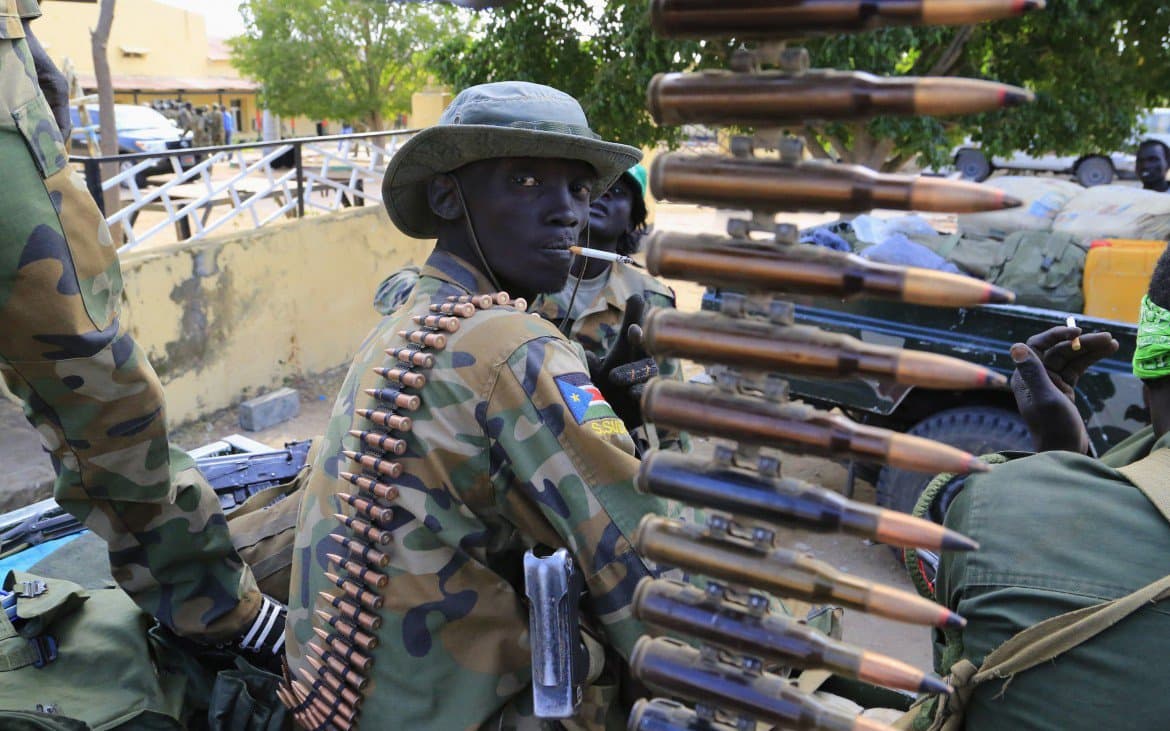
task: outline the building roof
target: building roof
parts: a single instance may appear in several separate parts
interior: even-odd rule
[[[212,77],[133,75],[120,74],[113,77],[113,84],[115,92],[173,92],[192,93],[226,91],[243,92],[255,92],[259,86],[256,82],[246,79],[231,77]],[[97,89],[96,78],[91,74],[78,74],[80,82],[84,89]]]

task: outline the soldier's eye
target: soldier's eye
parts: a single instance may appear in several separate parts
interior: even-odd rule
[[[512,177],[512,182],[524,187],[535,187],[541,184],[540,180],[536,177],[531,175],[517,175]]]
[[[587,182],[577,182],[572,185],[571,189],[574,195],[581,196],[588,198],[591,194],[592,190],[591,184]]]

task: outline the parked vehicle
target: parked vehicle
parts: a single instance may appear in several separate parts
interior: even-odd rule
[[[954,166],[963,178],[979,182],[984,180],[997,170],[1017,170],[1070,175],[1085,187],[1110,184],[1116,179],[1135,179],[1135,149],[1140,140],[1153,137],[1170,144],[1170,109],[1151,109],[1141,119],[1127,151],[1110,153],[1092,152],[1068,156],[1049,155],[1033,156],[1019,151],[1009,156],[988,158],[976,145],[965,144],[954,152]]]
[[[119,154],[143,153],[188,148],[192,147],[189,134],[187,138],[171,120],[149,107],[121,104],[114,104]],[[85,106],[91,124],[83,127],[79,108],[70,108],[73,123],[72,144],[75,153],[89,154],[91,140],[96,145],[100,138],[98,127],[99,109],[96,104]],[[147,178],[152,175],[173,172],[173,165],[168,157],[154,159],[149,168],[135,175],[135,181],[140,187],[147,184]],[[180,157],[180,162],[185,168],[197,162],[197,157],[193,154]],[[122,168],[127,169],[136,163],[124,162]]]
[[[828,298],[796,298],[796,322],[852,336],[867,342],[941,354],[971,362],[1009,376],[1015,368],[1009,353],[1011,345],[1066,321],[1067,312],[1020,306],[987,306],[954,310],[878,300],[839,300]],[[942,391],[879,383],[872,380],[822,380],[786,376],[792,396],[822,408],[839,408],[854,420],[940,441],[976,454],[1031,449],[1031,437],[1009,391]],[[1101,454],[1149,423],[1140,382],[1132,373],[1130,364],[1136,341],[1135,325],[1077,315],[1077,322],[1086,332],[1108,331],[1120,342],[1120,351],[1092,366],[1077,384],[1076,401],[1095,449]],[[875,483],[879,505],[909,512],[932,475],[869,464],[851,463],[849,493],[857,476]],[[718,309],[718,293],[709,291],[704,298],[704,309]]]
[[[1086,187],[1111,184],[1115,179],[1134,179],[1135,155],[1128,153],[1114,153],[1107,155],[1097,153],[1078,156],[1064,156],[1048,155],[1036,157],[1020,152],[1015,153],[1009,157],[996,157],[989,159],[978,147],[962,147],[957,150],[954,157],[955,168],[963,178],[975,181],[983,181],[998,169],[1041,172],[1070,175]]]

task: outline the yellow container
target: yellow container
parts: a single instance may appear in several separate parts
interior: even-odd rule
[[[1085,315],[1133,323],[1138,321],[1141,300],[1147,290],[1157,261],[1167,246],[1166,241],[1119,239],[1094,240],[1087,255],[1083,278]]]

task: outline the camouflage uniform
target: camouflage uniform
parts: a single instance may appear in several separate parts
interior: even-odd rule
[[[373,304],[376,311],[383,315],[390,315],[401,307],[408,299],[419,278],[420,268],[414,265],[405,267],[386,278],[378,287],[374,297]]]
[[[597,298],[583,309],[574,306],[581,314],[570,325],[568,336],[600,358],[604,357],[618,337],[627,299],[634,294],[642,295],[651,307],[675,308],[675,295],[671,289],[635,266],[614,262],[609,270],[606,284]],[[557,325],[568,315],[569,300],[566,291],[537,297],[529,309]],[[657,434],[658,448],[688,451],[691,446],[687,434],[673,433],[658,429]],[[682,366],[676,358],[657,359],[660,376],[673,380],[683,380]]]
[[[359,728],[459,729],[540,728],[531,716],[530,653],[522,574],[522,552],[535,544],[568,548],[582,571],[588,592],[582,612],[600,639],[625,659],[644,628],[629,615],[634,587],[651,571],[633,549],[629,538],[643,514],[668,512],[660,500],[634,492],[632,481],[638,467],[629,433],[588,381],[580,347],[564,339],[547,321],[500,306],[475,312],[434,356],[417,410],[398,412],[412,417],[412,426],[392,435],[405,441],[405,454],[388,457],[406,468],[401,478],[377,478],[395,487],[397,495],[377,502],[367,491],[360,496],[378,504],[359,513],[337,493],[360,494],[340,473],[363,471],[340,450],[360,451],[370,443],[349,433],[353,430],[380,430],[354,411],[380,405],[362,391],[388,385],[372,368],[399,364],[386,350],[404,346],[399,329],[412,329],[412,315],[429,315],[429,306],[455,296],[492,291],[484,278],[460,259],[438,250],[431,255],[409,299],[399,311],[383,320],[360,347],[340,394],[307,490],[297,530],[289,605],[288,661],[295,679],[311,669],[309,641],[328,626],[315,609],[335,611],[319,592],[347,600],[324,571],[338,571],[328,554],[346,555],[340,540],[350,536],[334,514],[370,521],[392,535],[388,566],[366,574],[360,588],[385,600],[375,646]],[[566,728],[625,727],[616,701],[616,682],[594,684],[586,694],[586,711]],[[384,588],[376,588],[382,571],[390,577]],[[368,516],[390,507],[379,521]]]
[[[218,639],[234,636],[257,611],[259,597],[252,576],[233,548],[217,498],[186,454],[168,445],[161,385],[141,350],[123,328],[119,316],[122,281],[114,242],[81,177],[68,166],[65,147],[51,110],[40,89],[20,19],[41,14],[32,0],[0,0],[0,168],[6,176],[0,192],[0,375],[10,390],[23,401],[25,412],[51,454],[57,475],[55,499],[108,542],[114,578],[140,606],[182,634]]]

